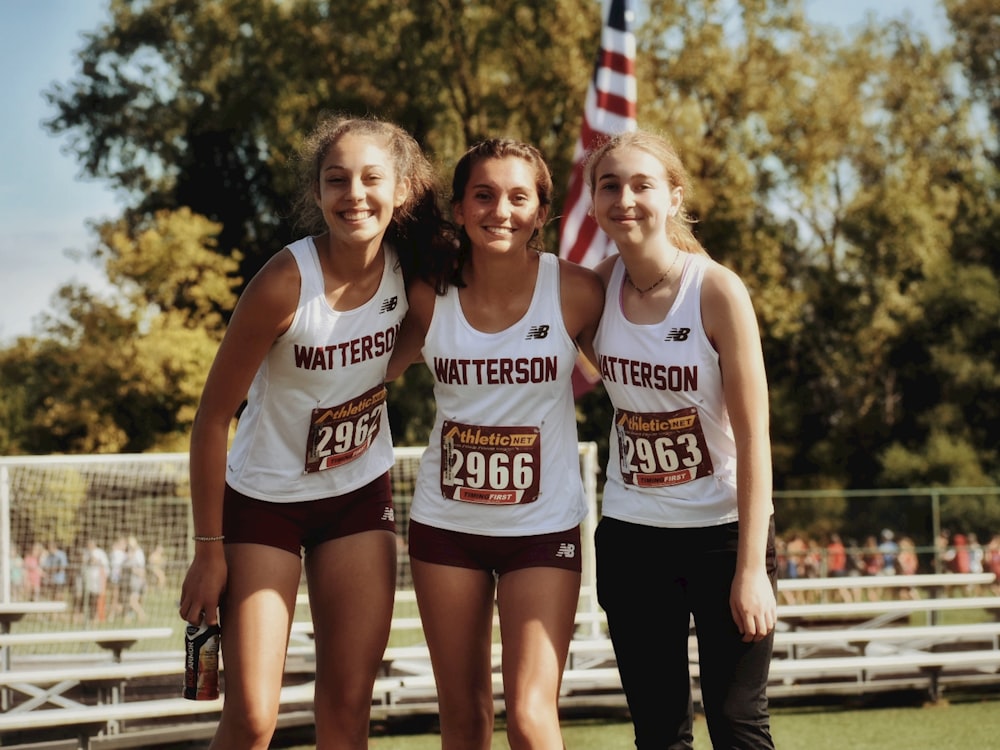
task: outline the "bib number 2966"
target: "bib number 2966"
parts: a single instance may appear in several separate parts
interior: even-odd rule
[[[537,499],[539,490],[540,436],[538,429],[533,427],[495,426],[475,426],[446,421],[442,428],[441,453],[441,487],[443,495],[451,499],[482,504],[515,504],[532,502]]]

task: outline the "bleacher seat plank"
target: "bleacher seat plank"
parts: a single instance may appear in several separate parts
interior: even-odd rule
[[[14,685],[18,683],[29,683],[39,685],[54,684],[65,680],[88,681],[114,681],[135,679],[141,677],[160,676],[172,674],[184,675],[184,663],[182,659],[160,660],[150,660],[79,665],[60,667],[14,669],[7,671],[0,671],[0,685]]]
[[[122,703],[90,705],[74,708],[35,711],[23,714],[0,713],[0,733],[17,730],[50,728],[66,726],[102,724],[140,719],[157,719],[171,717],[183,717],[219,713],[223,705],[223,697],[214,700],[198,701],[178,697],[174,698],[135,701]],[[281,692],[281,704],[311,703],[313,695],[313,683],[284,687]]]
[[[893,614],[903,615],[918,612],[930,612],[961,609],[979,609],[1000,610],[1000,596],[982,596],[978,597],[957,597],[933,599],[817,603],[813,604],[778,604],[778,620],[813,618],[857,617],[870,615]]]
[[[864,644],[876,641],[883,642],[911,643],[920,642],[927,644],[972,640],[991,640],[996,648],[1000,647],[1000,622],[988,622],[986,623],[968,623],[945,625],[905,626],[866,628],[806,629],[776,632],[774,642],[776,647],[787,647],[809,645]]]
[[[67,697],[67,692],[85,683],[97,686],[101,701],[111,703],[123,700],[123,694],[128,682],[136,679],[176,675],[179,687],[183,681],[184,664],[182,659],[172,659],[75,665],[61,667],[17,669],[0,672],[0,684],[11,692],[23,694],[27,699],[12,706],[7,713],[12,714],[21,714],[37,710],[47,704],[58,706],[65,710],[82,706],[81,702]]]
[[[895,588],[914,588],[920,590],[936,590],[950,587],[973,586],[986,586],[996,582],[994,573],[945,573],[939,574],[888,575],[778,579],[778,591],[816,591],[846,589]]]
[[[772,660],[770,676],[778,678],[803,675],[818,676],[829,674],[885,672],[894,670],[935,669],[950,667],[961,667],[972,668],[994,673],[1000,670],[1000,650],[982,650],[931,652],[909,650],[895,654],[876,656],[846,656]]]
[[[96,645],[111,652],[113,659],[120,660],[124,652],[141,640],[163,639],[171,637],[174,631],[169,627],[140,627],[116,629],[94,629],[70,631],[53,630],[49,631],[9,633],[0,633],[0,648],[4,648],[76,643]]]

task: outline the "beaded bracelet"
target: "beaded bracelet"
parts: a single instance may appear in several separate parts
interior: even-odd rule
[[[191,538],[197,542],[207,542],[224,541],[224,535],[209,536],[205,536],[195,535]]]

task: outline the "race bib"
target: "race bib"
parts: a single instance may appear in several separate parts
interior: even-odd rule
[[[641,413],[616,410],[615,425],[617,432],[621,473],[625,483],[639,487],[653,488],[680,485],[714,473],[713,467],[696,407],[690,407],[673,412],[663,413]]]
[[[382,412],[386,399],[386,389],[382,384],[338,406],[314,409],[311,416],[305,461],[305,469],[307,473],[322,471],[348,463],[363,455],[373,443],[380,430]]]
[[[442,425],[441,452],[441,492],[449,499],[467,502],[498,505],[520,504],[533,502],[538,498],[540,483],[540,430],[536,427],[496,426],[467,425],[447,420]]]

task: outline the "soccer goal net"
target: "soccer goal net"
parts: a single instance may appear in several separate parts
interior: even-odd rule
[[[193,550],[187,453],[179,454],[130,454],[83,456],[7,457],[0,459],[0,601],[39,600],[64,600],[67,604],[66,623],[88,624],[175,619],[180,586]],[[398,589],[411,589],[406,538],[411,498],[423,447],[397,447],[391,475],[399,540]],[[593,528],[596,523],[597,448],[594,443],[580,443],[580,466],[590,512],[583,529],[584,587],[593,581]],[[53,617],[45,625],[51,629]],[[29,629],[27,619],[21,629]]]

